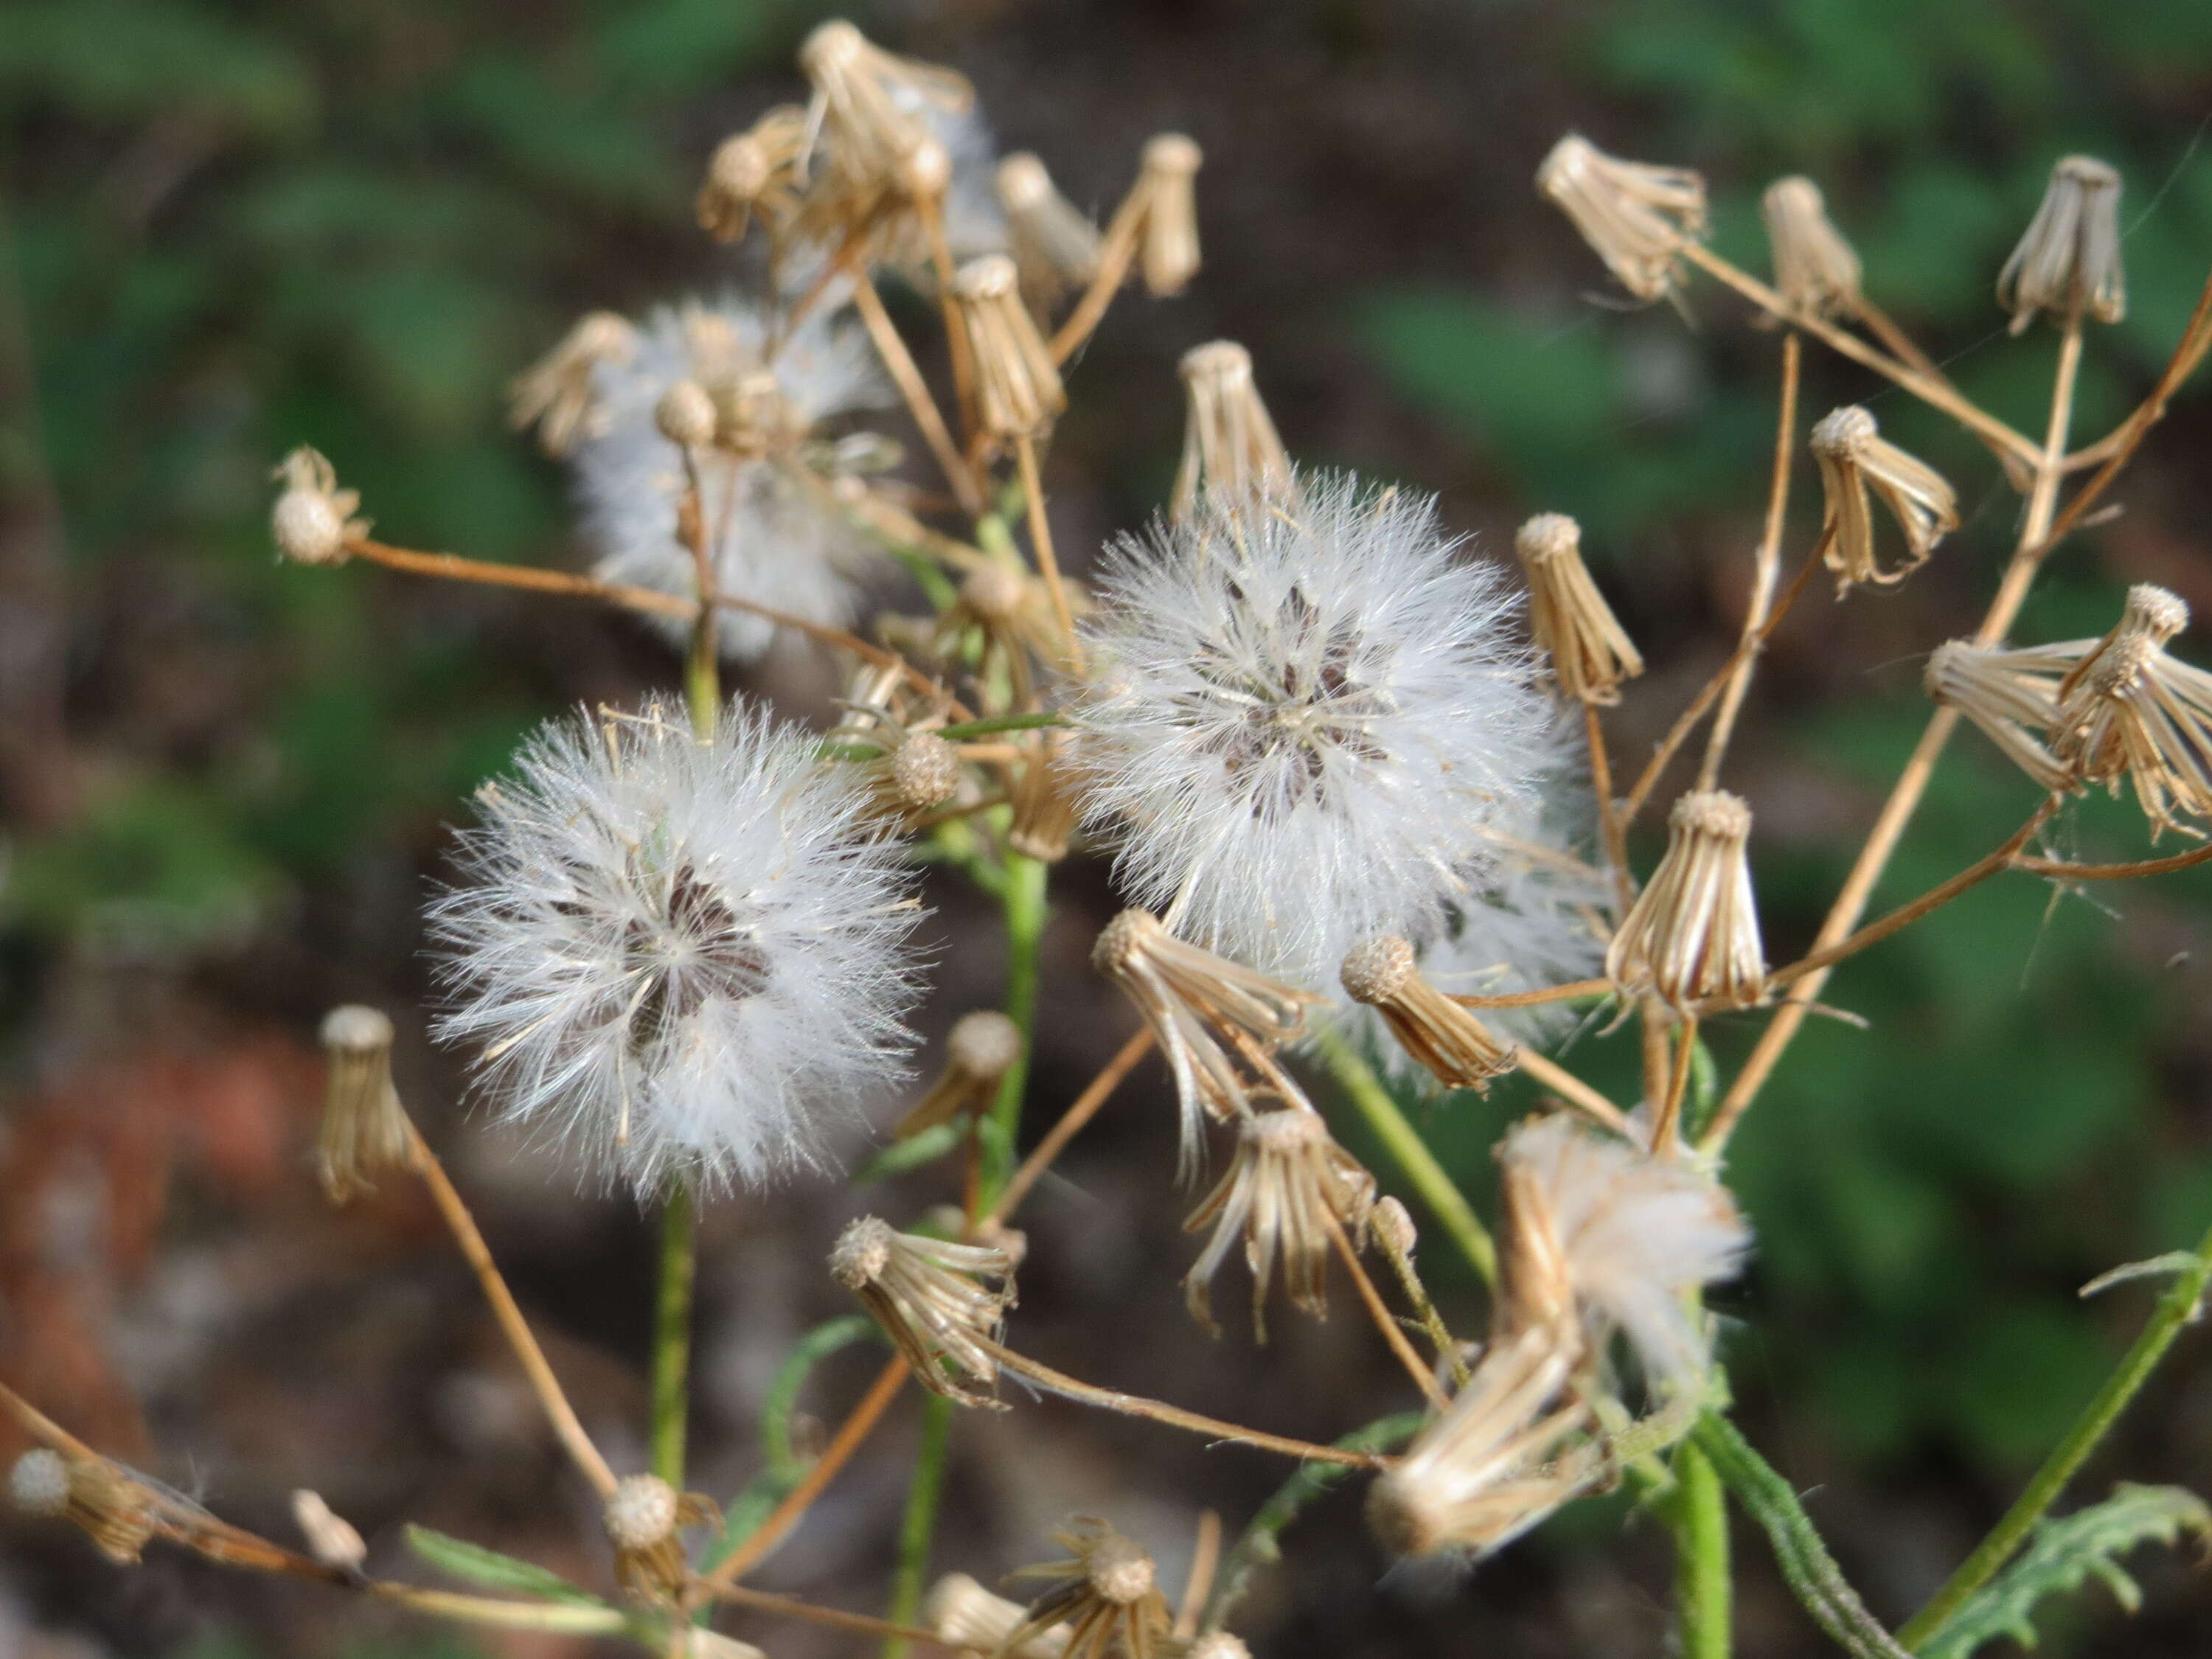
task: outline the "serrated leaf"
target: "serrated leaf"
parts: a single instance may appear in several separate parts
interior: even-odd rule
[[[1924,1659],[1968,1659],[1982,1644],[2005,1637],[2032,1649],[2037,1643],[2033,1615],[2044,1597],[2075,1589],[2092,1577],[2105,1583],[2124,1610],[2131,1613],[2140,1606],[2140,1592],[2118,1559],[2147,1542],[2178,1543],[2185,1533],[2212,1539],[2212,1507],[2185,1488],[2119,1484],[2105,1502],[2040,1525],[2029,1545],[2003,1573],[1970,1598],[1918,1650]]]
[[[404,1530],[409,1547],[427,1563],[452,1576],[474,1584],[576,1606],[605,1607],[604,1601],[571,1584],[546,1568],[411,1522]]]

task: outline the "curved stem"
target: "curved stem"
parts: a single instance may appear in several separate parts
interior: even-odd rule
[[[2053,878],[2073,881],[2128,879],[2172,872],[2212,860],[2212,843],[2186,853],[2155,859],[2129,862],[2087,865],[2033,857],[2015,857],[2012,861],[2012,868]]]
[[[1429,1367],[1424,1364],[1358,1260],[1356,1249],[1334,1212],[1324,1209],[1322,1212],[1332,1242],[1352,1279],[1368,1314],[1405,1370],[1431,1405],[1440,1412],[1450,1402]]]

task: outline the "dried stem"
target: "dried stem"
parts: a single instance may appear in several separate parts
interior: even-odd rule
[[[613,1495],[617,1480],[578,1419],[496,1266],[471,1214],[434,1152],[411,1124],[408,1127],[410,1158],[480,1285],[495,1318],[562,1443],[576,1466],[602,1498]]]
[[[949,361],[955,387],[955,400],[965,430],[972,434],[976,424],[975,380],[969,344],[954,300],[955,268],[945,228],[942,197],[926,197],[917,204],[928,243],[937,289],[941,322],[946,336]]]
[[[1650,1150],[1655,1157],[1671,1157],[1676,1149],[1681,1112],[1687,1089],[1692,1064],[1698,1041],[1698,1019],[1693,1016],[1683,1018],[1676,1034],[1673,1064],[1651,1133]]]
[[[946,1652],[960,1652],[926,1628],[817,1605],[790,1595],[726,1584],[714,1587],[714,1599],[771,1615],[868,1635],[886,1637]]]
[[[1142,205],[1140,190],[1133,190],[1118,208],[1103,236],[1096,274],[1082,297],[1049,342],[1050,355],[1055,365],[1063,365],[1095,331],[1127,276],[1138,248],[1138,230]]]
[[[1352,1279],[1365,1310],[1398,1359],[1432,1407],[1441,1412],[1449,1401],[1437,1381],[1431,1368],[1423,1364],[1396,1318],[1389,1309],[1358,1257],[1357,1251],[1334,1212],[1325,1209],[1322,1215],[1333,1243]]]
[[[1186,1641],[1197,1634],[1199,1621],[1209,1597],[1220,1555],[1222,1529],[1219,1514],[1210,1508],[1200,1511],[1188,1574],[1173,1628],[1174,1636]]]
[[[1516,1065],[1532,1079],[1604,1127],[1629,1139],[1636,1137],[1626,1116],[1599,1091],[1543,1054],[1524,1047],[1518,1054]]]
[[[2037,875],[2069,881],[2129,879],[2168,873],[2212,860],[2212,843],[2188,852],[2156,859],[2130,862],[2086,865],[2034,857],[2016,857],[2010,862],[2013,868]]]
[[[1079,675],[1083,670],[1083,651],[1074,628],[1072,610],[1063,583],[1047,515],[1034,438],[1025,434],[1016,439],[1015,445],[1035,559],[1046,586],[1057,623],[1066,642],[1070,664]]]
[[[696,603],[679,596],[622,584],[608,583],[570,573],[469,559],[452,554],[422,552],[389,545],[356,536],[345,541],[345,552],[392,569],[441,578],[591,599],[626,609],[690,621],[699,611]]]
[[[1448,1000],[1469,1009],[1500,1009],[1539,1006],[1577,998],[1613,994],[1617,988],[1612,981],[1605,978],[1595,978],[1522,992],[1486,995],[1448,994]]]
[[[955,442],[927,385],[867,273],[856,268],[852,270],[855,306],[880,357],[899,388],[914,420],[938,461],[963,510],[971,517],[981,516],[987,507],[974,477]]]
[[[1080,1094],[1011,1177],[989,1211],[988,1222],[1002,1222],[1011,1215],[1060,1154],[1103,1105],[1132,1069],[1150,1050],[1155,1039],[1148,1024],[1133,1035]]]

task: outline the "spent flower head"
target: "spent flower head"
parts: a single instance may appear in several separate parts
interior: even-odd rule
[[[1998,304],[2012,313],[2010,332],[2021,334],[2039,311],[2048,311],[2063,322],[2087,315],[2107,325],[2121,321],[2125,313],[2125,287],[2118,218],[2123,179],[2116,168],[2095,158],[2079,155],[2064,156],[2054,164],[2045,193],[2030,225],[2000,273],[1996,286]]]
[[[1238,343],[1221,339],[1191,349],[1181,360],[1181,374],[1188,398],[1183,451],[1170,497],[1170,516],[1179,521],[1192,516],[1202,490],[1212,493],[1224,508],[1243,502],[1261,508],[1278,502],[1296,510],[1298,487],[1290,459],[1255,386],[1250,353]]]
[[[1795,175],[1773,181],[1762,195],[1761,210],[1771,253],[1775,289],[1790,306],[1808,316],[1850,315],[1860,310],[1862,269],[1858,256],[1827,216],[1822,193],[1812,179]]]
[[[453,1000],[438,1029],[444,1040],[480,1044],[479,1077],[504,1118],[542,1128],[647,1196],[672,1174],[717,1188],[821,1164],[860,1098],[896,1080],[913,1042],[901,1018],[918,992],[905,942],[915,916],[896,848],[878,837],[865,795],[817,760],[811,737],[732,706],[702,743],[678,709],[650,702],[640,713],[551,721],[522,749],[511,777],[481,792],[482,821],[462,837],[458,883],[434,907],[431,921]]]
[[[1857,583],[1893,585],[1927,560],[1938,541],[1959,526],[1955,492],[1936,470],[1880,436],[1875,418],[1863,407],[1847,406],[1833,410],[1814,426],[1808,442],[1819,467],[1824,493],[1824,563],[1836,574],[1838,596]],[[1906,541],[1905,557],[1887,571],[1877,562],[1869,492],[1887,507]]]
[[[2155,838],[2169,829],[2200,839],[2203,833],[2179,819],[2212,820],[2212,674],[2170,656],[2165,646],[2188,624],[2187,605],[2165,589],[2141,583],[2130,590],[2121,623],[2076,665],[2056,690],[2058,708],[2050,745],[2054,757],[2086,783],[2106,783],[2115,795],[2124,777],[2130,780]]]
[[[1597,588],[1581,556],[1579,524],[1566,514],[1547,513],[1531,517],[1516,532],[1516,548],[1530,589],[1530,630],[1547,659],[1562,695],[1590,706],[1607,706],[1619,702],[1620,683],[1643,674],[1644,659]]]
[[[1697,790],[1680,796],[1668,816],[1668,844],[1659,865],[1618,929],[1606,955],[1606,974],[1627,994],[1654,994],[1677,1009],[1707,1001],[1738,1007],[1754,1005],[1763,994],[1766,970],[1747,856],[1752,814],[1742,799],[1722,790]]]
[[[994,175],[996,192],[1006,220],[1008,251],[1018,268],[1022,295],[1034,313],[1042,318],[1065,293],[1089,283],[1098,271],[1102,240],[1095,224],[1060,194],[1042,161],[1032,153],[1018,152],[1004,157]]]
[[[1066,1558],[1018,1570],[1015,1577],[1048,1577],[1057,1581],[1029,1605],[1023,1622],[1007,1639],[1003,1651],[1011,1652],[1059,1627],[1066,1630],[1066,1659],[1154,1659],[1171,1634],[1166,1597],[1158,1587],[1156,1565],[1148,1552],[1100,1519],[1078,1516],[1051,1536],[1068,1553]]]
[[[319,1036],[328,1062],[325,1102],[318,1147],[319,1172],[327,1197],[337,1204],[371,1188],[374,1172],[404,1162],[410,1150],[410,1127],[393,1082],[391,1061],[395,1031],[389,1018],[378,1010],[362,1006],[343,1006],[325,1015]]]
[[[1702,176],[1692,170],[1630,161],[1607,155],[1577,134],[1562,137],[1547,155],[1536,176],[1540,191],[1565,213],[1622,285],[1640,300],[1668,297],[1679,283],[1679,255],[1685,243],[1702,236],[1705,228],[1705,188]]]
[[[1002,1410],[1004,1405],[986,1391],[995,1384],[999,1364],[993,1352],[1014,1298],[1012,1259],[1006,1249],[899,1232],[877,1217],[865,1217],[848,1224],[829,1258],[833,1276],[860,1299],[927,1389],[961,1404]]]

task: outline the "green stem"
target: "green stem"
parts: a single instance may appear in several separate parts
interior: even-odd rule
[[[953,1408],[951,1401],[933,1394],[925,1401],[921,1439],[900,1533],[889,1620],[912,1626],[918,1613],[927,1579],[936,1521],[942,1494]],[[908,1648],[904,1637],[888,1637],[882,1650],[884,1659],[902,1659]]]
[[[1014,1166],[1030,1063],[1038,986],[1041,945],[1048,914],[1047,890],[1048,866],[1040,861],[1009,852],[1002,900],[1007,952],[1004,1012],[1022,1032],[1024,1040],[1018,1058],[1002,1079],[991,1113],[993,1130],[986,1143],[981,1196],[986,1209],[1003,1188]]]
[[[1005,732],[1063,726],[1070,724],[1066,717],[1054,710],[1035,713],[1005,714],[978,719],[941,728],[937,735],[948,740],[956,741]]]
[[[689,1186],[680,1177],[671,1180],[664,1197],[659,1243],[659,1279],[653,1351],[651,1451],[653,1472],[680,1490],[684,1483],[693,1296],[696,1274],[696,1206]]]
[[[1917,1649],[1936,1635],[1970,1596],[1996,1573],[2019,1547],[2131,1401],[2182,1330],[2196,1316],[2212,1275],[2212,1231],[2209,1231],[2196,1248],[2193,1262],[2176,1276],[2148,1325],[2008,1512],[1933,1597],[1899,1632],[1905,1647]]]
[[[1314,1031],[1311,1041],[1327,1067],[1374,1133],[1486,1283],[1494,1285],[1497,1276],[1496,1249],[1489,1233],[1443,1166],[1366,1060],[1341,1034],[1323,1024]]]
[[[696,735],[703,741],[711,740],[716,728],[720,701],[714,611],[711,607],[702,611],[700,622],[694,627],[685,662],[684,687],[687,706]]]
[[[1731,1579],[1726,1504],[1723,1489],[1711,1461],[1692,1443],[1680,1446],[1673,1464],[1676,1484],[1671,1507],[1676,1554],[1675,1589],[1680,1652],[1683,1659],[1728,1659],[1731,1648]]]

